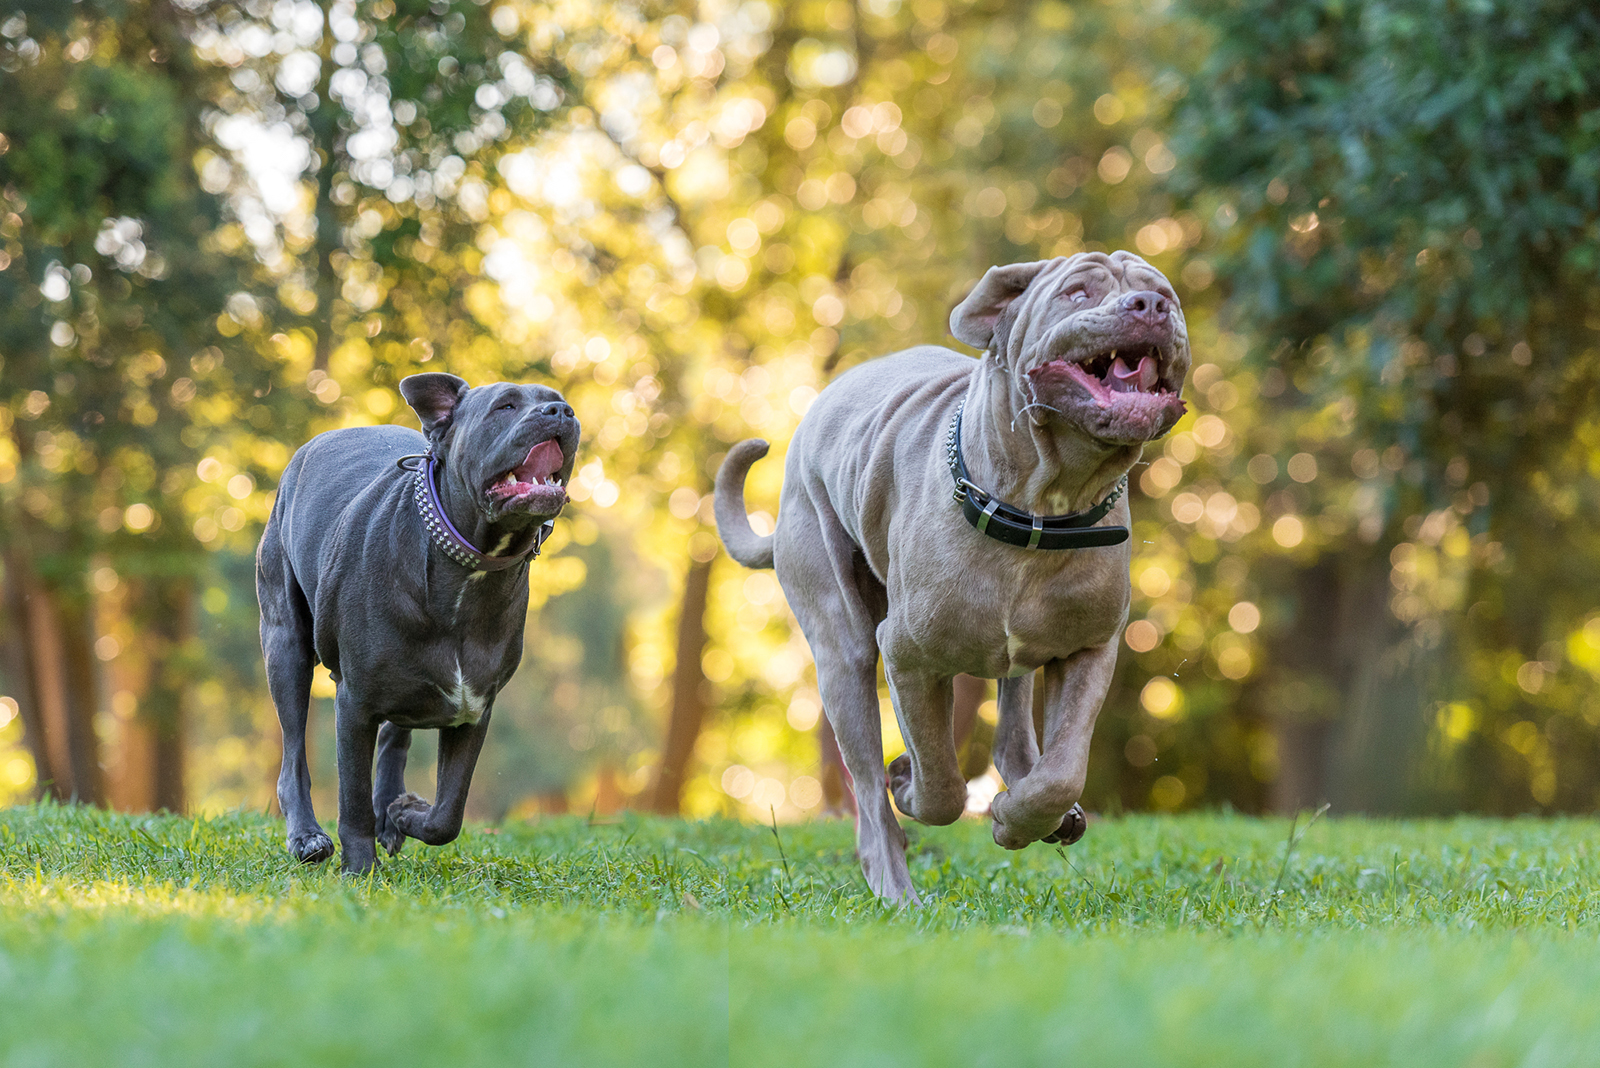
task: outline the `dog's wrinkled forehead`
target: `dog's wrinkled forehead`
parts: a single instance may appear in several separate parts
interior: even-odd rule
[[[530,384],[496,383],[469,389],[459,403],[455,413],[455,419],[458,424],[483,419],[505,404],[531,405],[563,400],[562,394],[553,389],[542,385]]]
[[[400,392],[419,417],[424,435],[437,439],[457,426],[480,422],[504,406],[530,407],[564,400],[560,393],[546,386],[533,384],[496,383],[471,389],[465,380],[447,373],[426,372],[406,377],[399,385]]]
[[[1002,352],[1019,347],[1026,348],[1052,331],[1065,319],[1082,315],[1087,320],[1115,314],[1115,298],[1130,292],[1153,291],[1173,301],[1175,326],[1182,332],[1182,318],[1175,293],[1163,273],[1135,254],[1120,251],[1112,253],[1088,252],[1054,259],[991,268],[951,315],[951,333],[974,347]]]

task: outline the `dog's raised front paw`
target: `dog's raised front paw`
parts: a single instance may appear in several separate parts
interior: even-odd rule
[[[397,855],[401,850],[407,837],[392,820],[388,819],[386,812],[386,817],[375,839],[378,845],[387,851],[390,856]]]
[[[407,836],[421,838],[420,830],[432,807],[429,802],[412,792],[405,792],[390,803],[387,812],[387,832]]]
[[[1079,804],[1075,804],[1067,812],[1057,830],[1040,840],[1047,843],[1057,843],[1065,845],[1072,845],[1081,839],[1088,829],[1086,815]]]
[[[897,807],[906,815],[914,818],[911,806],[910,788],[912,784],[912,766],[909,754],[903,752],[889,764],[886,770],[886,783]]]
[[[333,855],[334,847],[331,837],[321,830],[289,835],[287,841],[288,852],[299,861],[306,864],[316,864],[327,860]]]

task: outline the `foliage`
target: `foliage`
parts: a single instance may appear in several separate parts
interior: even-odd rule
[[[1595,974],[1588,934],[1597,918],[1590,822],[1320,820],[1286,852],[1289,823],[1227,816],[1144,817],[1099,821],[1072,850],[998,851],[980,822],[915,833],[911,864],[929,907],[900,913],[873,902],[856,869],[847,823],[821,822],[773,831],[731,821],[557,820],[475,827],[449,848],[408,851],[363,880],[297,867],[281,849],[281,824],[257,817],[128,817],[42,805],[0,815],[0,987],[9,1010],[0,1050],[48,1064],[158,1054],[168,1063],[376,1063],[404,1052],[582,1051],[584,1063],[812,1062],[822,1056],[894,1064],[1028,1063],[1083,1049],[1097,1062],[1375,1064],[1519,1063],[1538,1049],[1561,1061],[1581,1060],[1600,1024],[1584,994]],[[395,987],[397,971],[435,980]]]
[[[1280,5],[1199,2],[1190,7],[1212,43],[1176,119],[1177,188],[1209,221],[1206,251],[1220,279],[1226,317],[1251,343],[1237,393],[1253,401],[1227,417],[1240,448],[1216,473],[1240,499],[1260,498],[1265,537],[1252,550],[1267,666],[1241,698],[1268,718],[1339,723],[1340,744],[1366,750],[1367,782],[1332,783],[1330,796],[1372,808],[1472,804],[1494,810],[1590,807],[1598,789],[1592,692],[1594,517],[1594,409],[1600,312],[1593,279],[1600,212],[1600,143],[1593,118],[1600,20],[1583,4]]]
[[[320,428],[411,419],[392,387],[407,372],[445,366],[473,380],[544,378],[566,391],[588,431],[568,513],[533,573],[535,613],[524,670],[505,697],[474,803],[482,813],[645,803],[679,693],[707,709],[682,792],[685,812],[796,820],[816,810],[816,693],[807,650],[773,579],[720,561],[706,492],[725,447],[752,435],[775,443],[750,480],[757,525],[773,522],[785,446],[808,403],[839,369],[913,343],[944,342],[947,310],[990,264],[1130,247],[1169,273],[1183,297],[1196,353],[1187,417],[1138,471],[1131,627],[1094,744],[1087,800],[1096,809],[1292,808],[1332,797],[1341,809],[1589,809],[1598,793],[1600,626],[1590,601],[1595,290],[1594,15],[1575,3],[1450,5],[1123,0],[1094,3],[653,0],[631,5],[459,0],[311,0],[160,4],[28,4],[4,20],[0,350],[0,544],[83,616],[82,646],[109,657],[95,706],[113,770],[138,756],[137,721],[185,722],[197,808],[266,804],[278,737],[256,666],[249,553],[289,450]],[[33,783],[14,725],[0,727],[0,789]],[[319,788],[333,785],[329,715],[312,751]],[[682,609],[700,579],[710,584],[703,620]],[[888,755],[899,743],[885,694]]]

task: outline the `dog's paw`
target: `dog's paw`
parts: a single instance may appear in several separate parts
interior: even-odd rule
[[[406,836],[393,821],[386,818],[382,827],[377,833],[375,841],[391,856],[397,855],[403,847]]]
[[[886,770],[886,783],[897,807],[908,816],[912,815],[911,801],[912,767],[909,754],[902,753],[889,764]]]
[[[317,864],[327,860],[334,854],[334,845],[331,837],[320,829],[314,831],[289,835],[287,841],[288,851],[299,861],[306,864]]]
[[[341,876],[364,876],[378,868],[378,860],[373,844],[370,840],[358,846],[353,844],[348,840],[343,840],[343,854],[340,871]]]
[[[1083,837],[1087,829],[1086,815],[1079,804],[1074,804],[1066,814],[1057,830],[1041,839],[1042,842],[1069,845],[1074,844]]]
[[[412,792],[406,792],[391,802],[388,808],[386,833],[399,835],[402,840],[405,836],[420,837],[419,830],[432,808],[429,802]],[[397,853],[398,845],[390,850]]]

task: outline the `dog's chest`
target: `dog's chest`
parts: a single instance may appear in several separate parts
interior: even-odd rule
[[[451,717],[448,726],[454,726],[477,723],[487,708],[492,691],[480,681],[476,687],[469,681],[459,656],[455,660],[453,675],[434,683],[444,699]]]
[[[910,645],[957,670],[991,679],[1028,673],[1047,663],[1114,640],[1125,615],[1130,591],[1125,566],[1072,567],[979,575],[970,572],[951,585],[919,591],[898,615],[898,625],[907,628]]]
[[[421,728],[451,727],[478,723],[491,707],[502,681],[495,658],[484,656],[483,651],[452,642],[438,642],[419,652],[408,666],[397,669],[407,680],[403,686],[388,685],[386,717],[406,726]]]

